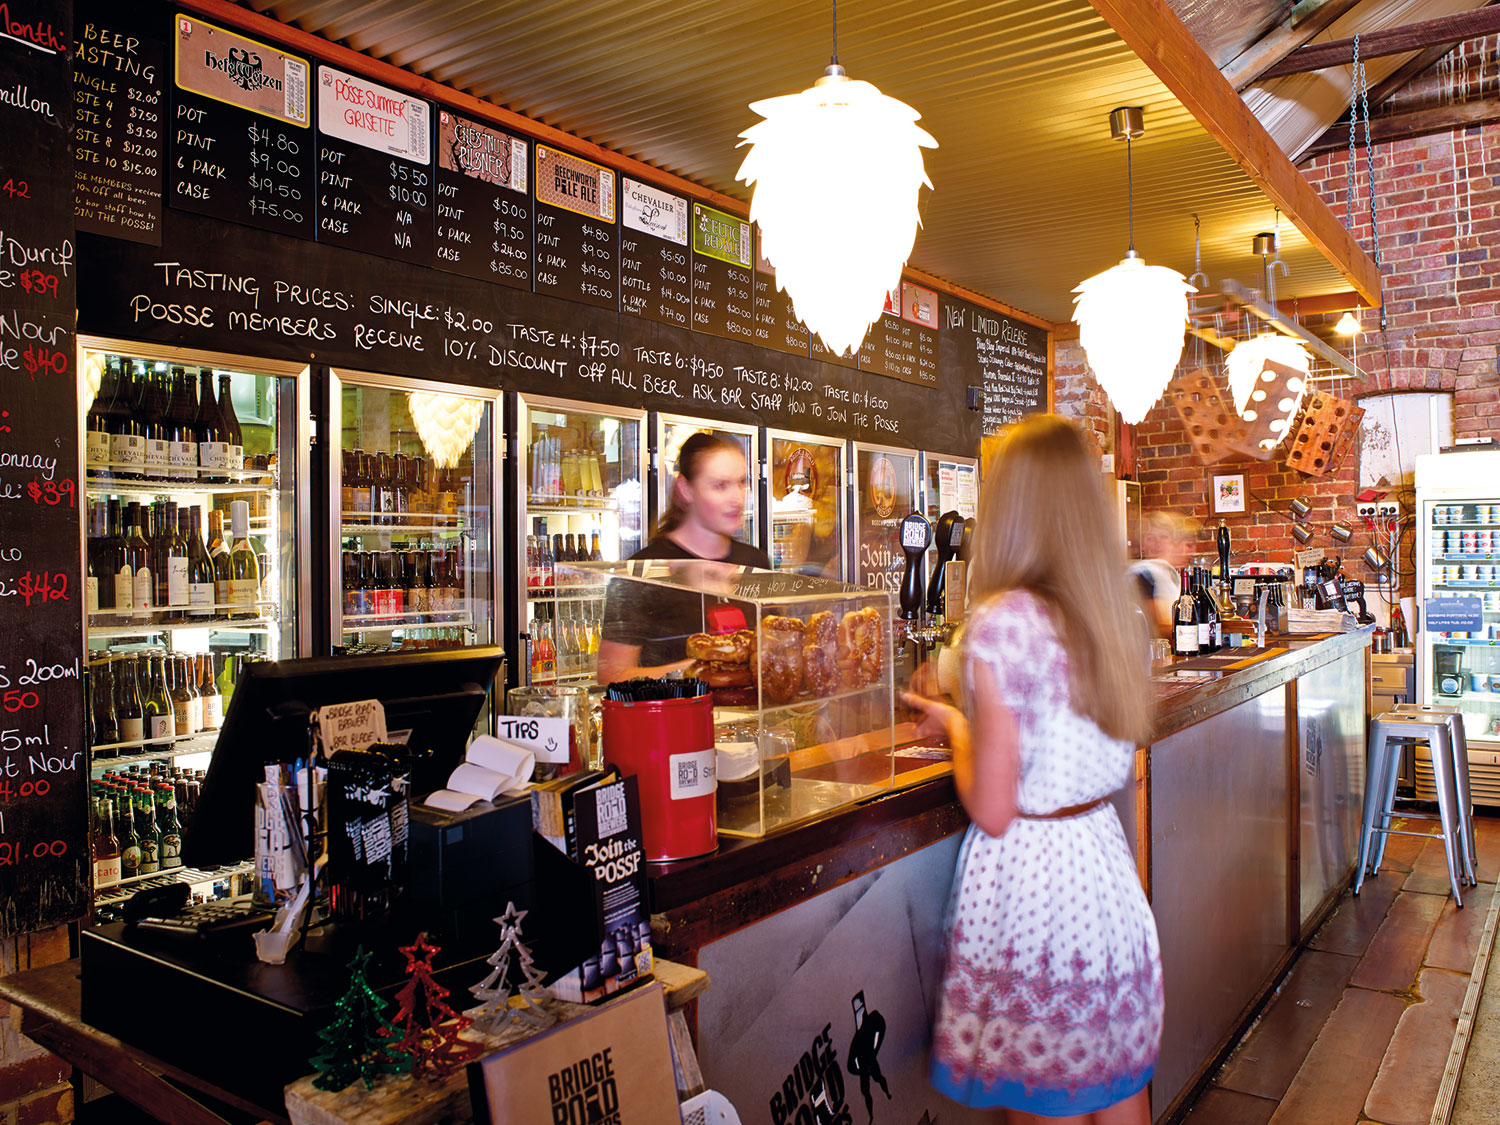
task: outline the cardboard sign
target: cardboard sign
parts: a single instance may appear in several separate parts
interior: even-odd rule
[[[176,83],[180,88],[293,125],[306,127],[309,123],[308,68],[307,60],[184,14],[177,19],[176,56]]]
[[[467,1069],[475,1121],[481,1125],[556,1122],[571,1125],[659,1125],[680,1120],[662,989],[654,984],[632,992],[588,1014],[475,1063]]]
[[[371,699],[323,706],[318,712],[319,733],[326,753],[331,754],[344,749],[365,749],[375,743],[388,741],[384,709],[380,701]]]
[[[322,133],[422,165],[429,164],[429,120],[427,103],[361,77],[331,67],[319,65],[318,126]]]
[[[560,716],[497,716],[498,738],[530,750],[538,762],[565,764],[569,761],[570,732],[568,719]]]

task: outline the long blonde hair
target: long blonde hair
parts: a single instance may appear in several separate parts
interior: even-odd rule
[[[1013,427],[996,446],[985,474],[971,557],[970,597],[976,602],[1008,590],[1027,589],[1047,603],[1068,656],[1070,701],[1075,711],[1091,719],[1110,737],[1142,743],[1149,735],[1151,721],[1144,632],[1126,582],[1124,557],[1096,460],[1080,431],[1066,420],[1050,414],[1029,416]]]

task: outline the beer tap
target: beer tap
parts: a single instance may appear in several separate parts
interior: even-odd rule
[[[963,518],[955,509],[942,515],[937,522],[934,535],[936,558],[934,569],[928,585],[926,607],[929,614],[938,617],[944,616],[944,603],[947,563],[956,556],[964,534]]]
[[[933,539],[932,525],[925,517],[913,511],[900,522],[900,543],[905,559],[905,568],[899,590],[899,598],[905,638],[915,646],[917,661],[923,661],[941,638],[941,630],[925,621],[922,579],[919,566]]]

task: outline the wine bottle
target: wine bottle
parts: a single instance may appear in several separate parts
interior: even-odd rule
[[[1173,620],[1173,653],[1179,656],[1196,656],[1199,651],[1199,605],[1191,590],[1191,576],[1189,568],[1184,568],[1181,574],[1181,593],[1174,607]]]
[[[115,406],[112,412],[114,423],[110,438],[110,456],[116,478],[126,480],[140,480],[143,474],[145,453],[144,427],[138,410],[141,391],[136,372],[144,370],[144,365],[136,363],[122,368],[115,398]]]
[[[86,544],[85,591],[86,614],[93,615],[99,613],[102,608],[113,608],[113,582],[104,557],[105,547],[105,533],[104,524],[107,517],[107,506],[103,500],[90,503]],[[108,606],[104,604],[102,596],[104,587],[108,587]]]
[[[165,553],[167,605],[172,611],[169,616],[178,619],[185,617],[185,611],[190,604],[190,563],[188,545],[181,529],[177,507],[174,502],[167,502],[164,525],[162,531]]]
[[[174,655],[169,658],[172,672],[169,693],[173,703],[175,731],[178,736],[191,735],[200,732],[202,717],[201,700],[193,690],[187,666],[187,657],[183,655]]]
[[[95,803],[95,819],[96,823],[93,841],[93,870],[95,887],[103,887],[119,882],[122,872],[122,846],[114,828],[113,805],[110,800],[102,798]]]
[[[140,744],[144,739],[144,718],[139,689],[139,657],[132,656],[118,658],[114,662],[114,709],[119,731],[118,742]]]
[[[219,410],[222,420],[227,448],[227,468],[233,471],[238,471],[244,469],[244,441],[241,426],[233,406],[231,390],[231,376],[227,373],[219,372]]]
[[[357,460],[362,452],[357,449],[342,449],[340,459],[340,511],[345,519],[355,510],[356,468]]]
[[[214,659],[211,653],[199,654],[198,689],[202,701],[204,730],[218,730],[222,723],[223,713],[223,699],[215,676]]]
[[[99,389],[86,418],[85,435],[85,451],[86,469],[89,474],[102,479],[109,479],[113,475],[110,468],[111,425],[117,388],[118,360],[112,357],[106,362]]]
[[[183,367],[179,366],[171,370],[168,417],[170,473],[176,479],[196,481],[198,477],[199,451],[196,430],[196,404],[193,398],[191,382]]]
[[[145,439],[145,477],[150,480],[163,480],[168,477],[170,469],[170,444],[165,387],[165,374],[157,372],[147,374],[142,404]]]
[[[256,617],[258,610],[256,603],[260,597],[261,579],[259,563],[248,537],[249,507],[245,500],[231,501],[231,532],[233,543],[227,560],[229,569],[228,600],[231,606],[230,617]]]
[[[141,698],[146,740],[159,746],[168,746],[176,735],[174,706],[166,685],[165,668],[166,656],[159,654],[146,657],[149,674],[149,680]]]
[[[228,445],[224,433],[224,424],[215,396],[213,385],[213,371],[207,367],[199,371],[199,392],[195,431],[199,446],[200,475],[209,482],[222,483],[229,478],[221,471],[227,467],[228,455]]]
[[[91,688],[91,707],[94,718],[94,735],[92,742],[96,745],[112,745],[121,741],[115,701],[116,691],[115,679],[117,672],[116,667],[119,662],[114,656],[95,660],[90,666]],[[111,756],[119,751],[111,751],[106,753]]]
[[[1222,616],[1213,588],[1212,576],[1208,568],[1204,568],[1201,575],[1201,590],[1203,606],[1208,617],[1209,629],[1208,637],[1209,643],[1209,651],[1217,652],[1223,647]]]
[[[131,502],[127,511],[128,530],[125,541],[126,564],[117,574],[117,608],[130,607],[136,620],[150,619],[155,591],[151,559],[151,548],[142,532],[142,510],[139,502]],[[121,601],[119,578],[129,578],[132,593]]]
[[[189,522],[184,536],[188,550],[189,616],[197,618],[211,618],[216,595],[214,567],[203,541],[201,521],[201,510],[195,506],[179,516]]]

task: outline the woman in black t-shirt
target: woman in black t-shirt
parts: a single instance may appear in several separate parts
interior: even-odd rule
[[[770,569],[767,553],[732,537],[741,527],[748,487],[748,465],[737,443],[716,434],[698,432],[689,437],[679,452],[676,477],[669,492],[669,503],[650,542],[630,559],[701,561]],[[658,677],[693,663],[686,656],[686,637],[705,630],[703,599],[699,594],[655,589],[621,582],[610,585],[597,661],[597,679],[602,685],[638,676]]]

